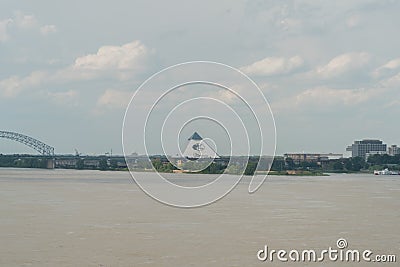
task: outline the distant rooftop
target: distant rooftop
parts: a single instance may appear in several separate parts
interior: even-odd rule
[[[383,142],[383,141],[376,139],[364,139],[360,141],[356,141],[353,143],[358,144],[382,144]]]
[[[194,134],[187,140],[203,140],[201,136],[196,132],[194,132]]]

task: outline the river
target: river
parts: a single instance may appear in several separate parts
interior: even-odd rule
[[[397,266],[400,254],[400,176],[377,176],[362,174],[338,174],[321,177],[299,177],[269,176],[259,191],[251,195],[247,193],[248,181],[243,181],[227,196],[214,204],[199,208],[187,209],[176,208],[164,205],[147,196],[132,181],[128,172],[113,172],[66,170],[15,169],[1,168],[0,173],[0,266],[291,266],[354,266],[355,263],[326,260],[322,263],[305,263],[259,261],[256,254],[267,245],[269,249],[299,250],[337,248],[336,241],[340,238],[345,238],[350,249],[371,250],[375,254],[397,254],[397,263],[392,263],[387,266]],[[205,175],[174,174],[169,177],[190,184],[194,179],[208,181],[212,177]]]

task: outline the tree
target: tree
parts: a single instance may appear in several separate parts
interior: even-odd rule
[[[76,169],[84,169],[84,160],[82,159],[78,159],[76,163]]]
[[[365,159],[361,157],[355,157],[351,158],[351,160],[353,165],[352,167],[352,171],[359,171],[365,167],[366,165]]]
[[[255,172],[257,167],[257,163],[255,162],[249,161],[247,164],[246,168],[244,172],[244,175],[254,175]]]
[[[108,168],[108,164],[106,159],[104,158],[102,158],[99,163],[99,169],[102,170],[107,170]]]
[[[154,159],[153,161],[152,159],[152,164],[155,170],[160,171],[162,167],[162,163],[160,159]]]
[[[273,164],[272,162],[271,170],[276,171],[282,171],[284,169],[285,163],[283,159],[274,159]]]
[[[346,170],[351,171],[353,169],[353,165],[351,160],[349,159],[348,158],[345,162],[344,166]]]
[[[339,161],[335,161],[337,162],[334,162],[333,167],[334,170],[343,170],[343,163]]]
[[[287,166],[287,167],[289,170],[293,170],[295,168],[295,164],[292,158],[286,158],[285,162]]]

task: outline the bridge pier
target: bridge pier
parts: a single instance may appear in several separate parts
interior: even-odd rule
[[[51,159],[47,159],[47,161],[46,168],[49,169],[54,169],[55,167],[55,159],[53,158],[49,158]]]

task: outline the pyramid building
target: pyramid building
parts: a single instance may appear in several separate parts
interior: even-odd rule
[[[183,154],[183,156],[189,159],[219,158],[218,154],[216,153],[212,147],[208,145],[206,141],[196,132],[188,139],[189,142]]]

